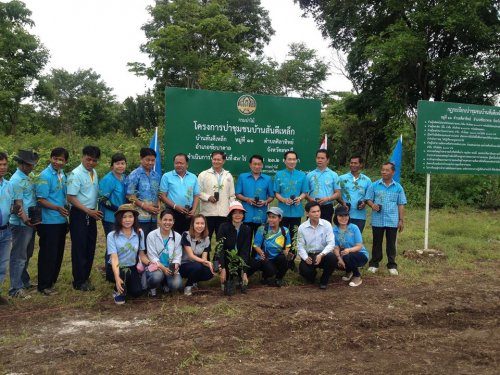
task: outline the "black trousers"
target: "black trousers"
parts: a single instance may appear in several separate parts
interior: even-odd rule
[[[110,257],[108,254],[107,250],[107,246],[106,245],[104,256],[105,277],[107,281],[112,282],[114,282],[114,276],[110,262]],[[106,241],[107,243],[107,236],[110,232],[114,230],[114,223],[105,221],[103,219],[102,224],[105,235]]]
[[[331,223],[332,221],[333,216],[334,212],[333,204],[327,204],[325,205],[321,205],[320,207],[321,211],[321,215],[320,217],[325,220],[326,220]]]
[[[209,233],[209,237],[210,241],[214,232],[217,234],[220,225],[228,220],[226,219],[228,218],[221,216],[206,216]]]
[[[174,221],[173,230],[178,233],[182,235],[182,233],[189,230],[190,222],[191,222],[191,218],[185,215],[174,210]]]
[[[45,289],[53,287],[57,280],[59,275],[63,258],[67,231],[67,223],[63,223],[61,224],[41,224],[37,226],[37,229],[39,237],[39,246],[40,248],[38,258],[38,290],[41,291]]]
[[[157,221],[153,221],[141,222],[139,220],[139,226],[142,230],[144,234],[144,242],[147,252],[147,237],[150,232],[157,229],[158,227]]]
[[[260,260],[253,259],[250,263],[250,268],[247,272],[248,276],[250,276],[258,271],[262,271],[262,275],[264,279],[275,277],[282,280],[285,275],[288,268],[287,260],[284,254],[279,254],[278,256],[272,259],[266,260]]]
[[[356,219],[350,218],[350,223],[354,224],[359,228],[361,233],[363,232],[366,222],[366,220],[360,219]]]
[[[387,266],[388,269],[396,269],[397,265],[395,261],[396,255],[396,248],[397,228],[389,227],[372,227],[373,238],[372,257],[369,263],[370,267],[378,267],[383,258],[382,247],[384,232],[386,236],[386,252],[388,261]]]
[[[73,287],[78,288],[89,279],[95,254],[97,234],[97,229],[96,220],[86,214],[82,211],[72,206],[70,213],[71,254],[72,260]]]
[[[297,230],[301,223],[301,218],[299,217],[283,217],[281,224],[281,226],[287,227],[289,230],[292,238],[293,236],[293,232],[295,227],[297,227],[296,230]]]
[[[141,274],[139,274],[135,266],[119,268],[120,277],[124,283],[124,291],[125,289],[124,295],[128,295],[132,297],[139,297],[143,292],[141,280]],[[115,286],[114,290],[117,291]]]
[[[324,285],[328,284],[331,275],[337,266],[338,261],[336,257],[333,253],[329,253],[323,257],[319,265],[309,265],[302,259],[299,266],[299,271],[300,275],[306,279],[309,283],[314,283],[316,278],[317,268],[322,268],[323,272],[320,280],[320,284]]]

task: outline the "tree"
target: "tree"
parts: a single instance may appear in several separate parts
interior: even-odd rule
[[[152,92],[148,90],[144,95],[137,95],[136,98],[129,97],[124,100],[123,104],[123,108],[120,114],[124,127],[123,130],[126,134],[136,136],[139,129],[142,128],[148,130],[152,129],[160,124],[161,118],[162,119],[160,106],[157,104],[158,100],[154,97]]]
[[[7,134],[14,134],[18,131],[19,115],[22,101],[26,98],[30,97],[32,84],[38,77],[47,62],[49,54],[37,38],[26,30],[34,25],[30,17],[31,13],[21,1],[14,0],[6,3],[0,2],[0,123]]]
[[[64,69],[52,69],[50,75],[42,76],[36,89],[34,98],[40,107],[41,114],[51,121],[52,126],[51,130],[55,133],[63,132],[70,133],[75,132],[79,135],[97,135],[118,130],[122,127],[118,117],[122,107],[115,100],[112,90],[101,79],[100,75],[91,69],[79,70],[73,73],[69,72]]]
[[[396,120],[400,124],[410,117],[415,132],[415,113],[418,100],[452,101],[479,104],[493,104],[500,88],[499,67],[500,38],[499,3],[492,0],[430,0],[392,1],[294,0],[299,2],[302,8],[314,16],[324,34],[330,36],[333,47],[347,53],[347,71],[354,85],[360,92],[356,99],[360,115],[374,115],[383,127]]]
[[[245,63],[251,52],[260,55],[264,46],[274,32],[270,26],[270,22],[267,12],[260,5],[260,0],[161,0],[149,8],[152,20],[143,26],[148,41],[140,49],[151,58],[151,66],[139,63],[130,63],[131,70],[140,75],[156,80],[157,91],[162,91],[166,85],[193,88],[199,88],[214,71],[231,74]]]

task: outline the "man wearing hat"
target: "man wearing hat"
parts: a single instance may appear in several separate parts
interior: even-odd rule
[[[14,156],[14,160],[18,163],[18,167],[10,181],[14,196],[14,203],[20,208],[21,216],[11,215],[9,221],[12,233],[12,248],[10,260],[10,283],[9,296],[17,298],[29,298],[23,289],[29,289],[35,286],[35,284],[31,284],[30,277],[27,271],[29,260],[33,254],[34,249],[35,229],[35,225],[39,224],[40,220],[28,216],[31,207],[35,207],[37,204],[33,179],[29,176],[37,163],[39,158],[38,154],[32,150],[19,150],[18,155]]]
[[[250,276],[257,271],[262,271],[263,283],[268,285],[281,287],[283,283],[283,279],[288,268],[287,258],[291,245],[290,233],[288,228],[280,225],[283,215],[283,210],[278,207],[270,207],[267,211],[267,224],[260,226],[256,232],[254,239],[253,247],[256,253],[255,258],[251,260],[251,266],[248,275]]]

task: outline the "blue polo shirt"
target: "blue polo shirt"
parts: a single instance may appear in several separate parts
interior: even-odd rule
[[[365,175],[361,173],[356,180],[350,172],[339,177],[339,185],[341,189],[343,201],[351,203],[351,207],[349,212],[350,218],[357,219],[366,220],[366,208],[359,210],[357,209],[358,201],[365,200],[365,195],[367,190],[371,184],[370,178]]]
[[[98,177],[97,173],[94,169],[90,172],[81,164],[74,169],[68,177],[67,188],[67,195],[71,195],[76,197],[82,205],[89,209],[96,210],[99,187],[98,184]]]
[[[40,182],[36,184],[35,189],[37,198],[42,198],[55,205],[64,207],[66,203],[66,184],[67,180],[64,171],[61,170],[60,173],[49,164],[41,173],[39,177],[40,178]],[[42,220],[43,224],[65,224],[67,219],[56,210],[49,209],[45,207],[42,207]]]
[[[145,241],[143,232],[140,229],[140,236],[132,229],[131,237],[127,237],[120,231],[116,236],[114,231],[110,232],[107,237],[107,255],[116,254],[118,255],[119,265],[121,267],[133,267],[137,262],[137,255],[139,250],[145,250]],[[111,258],[109,262],[111,265]]]
[[[328,197],[333,195],[336,190],[340,189],[338,182],[338,174],[330,169],[328,167],[322,171],[317,168],[307,174],[309,193],[310,197],[314,199],[319,198],[323,198]],[[332,204],[332,201],[329,202],[324,204]]]
[[[341,246],[344,248],[350,248],[355,246],[355,245],[360,243],[363,244],[362,235],[357,225],[350,223],[347,227],[345,231],[343,231],[337,226],[333,226],[333,231],[335,239],[335,246]],[[368,260],[369,255],[364,245],[359,252],[364,255],[365,255]]]
[[[27,216],[28,214],[28,208],[36,205],[36,201],[35,190],[34,184],[30,181],[29,177],[20,170],[18,168],[11,178],[10,181],[15,200],[22,200],[23,204],[23,209]],[[16,215],[11,215],[9,221],[10,224],[14,225],[18,225],[25,226],[21,219]]]
[[[276,232],[272,232],[269,227],[264,239],[265,227],[268,225],[263,225],[258,228],[255,234],[254,241],[254,246],[257,246],[263,250],[269,259],[273,259],[282,253],[283,249],[291,246],[291,242],[290,233],[288,228],[284,227],[285,231],[285,238],[280,227]],[[260,255],[256,254],[256,260],[260,259]]]
[[[126,178],[123,174],[121,180],[118,179],[112,171],[109,171],[99,182],[99,197],[106,197],[112,205],[113,205],[117,208],[126,202],[126,188],[125,184]],[[102,210],[104,214],[103,220],[107,222],[114,222],[115,220],[114,215],[115,211],[110,209],[104,205],[102,205]]]
[[[173,201],[176,205],[184,207],[188,204],[191,208],[193,205],[194,196],[199,196],[200,190],[196,175],[188,171],[186,173],[183,177],[179,176],[175,170],[166,173],[161,177],[160,191],[167,194],[168,198]]]
[[[258,196],[260,200],[265,200],[274,196],[272,180],[270,176],[262,174],[256,179],[253,176],[251,172],[241,174],[238,178],[235,189],[235,193],[254,199],[254,197]],[[241,203],[246,210],[244,222],[258,223],[261,224],[266,222],[267,218],[266,214],[267,210],[267,204],[261,207],[257,207],[246,202]]]
[[[373,201],[376,204],[382,205],[382,210],[378,212],[372,210],[371,223],[372,227],[390,227],[397,228],[399,219],[398,205],[406,205],[407,202],[403,187],[398,183],[392,180],[388,187],[385,184],[381,178],[370,185],[364,199]]]
[[[13,192],[12,187],[9,181],[4,178],[0,179],[0,226],[4,226],[8,224],[10,215],[11,206],[14,200],[14,196]]]
[[[284,198],[290,198],[291,195],[299,196],[300,194],[308,192],[308,185],[306,175],[304,172],[295,169],[291,171],[284,169],[277,172],[274,179],[274,192],[279,194]],[[283,217],[301,218],[305,212],[302,204],[294,205],[288,205],[279,201],[278,205],[283,211]]]

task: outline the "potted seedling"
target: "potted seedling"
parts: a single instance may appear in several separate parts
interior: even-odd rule
[[[241,277],[241,273],[245,271],[248,267],[246,263],[242,257],[238,255],[238,251],[235,249],[230,250],[226,250],[228,262],[228,268],[229,274],[226,281],[225,286],[224,294],[230,296],[234,294],[235,290],[235,286],[238,281],[242,282]],[[243,293],[247,286],[242,285],[242,291]]]
[[[42,222],[42,208],[41,206],[37,204],[37,205],[29,207],[28,210],[28,216],[30,220],[31,224],[38,224]]]

